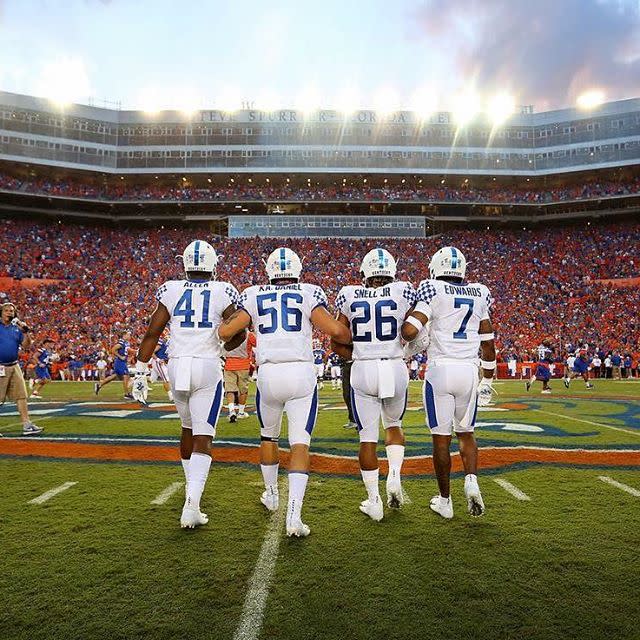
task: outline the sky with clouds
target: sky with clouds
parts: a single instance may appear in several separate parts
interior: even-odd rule
[[[536,111],[571,105],[581,92],[597,86],[611,99],[640,96],[640,0],[346,0],[230,0],[0,0],[0,90],[84,101],[88,99],[120,101],[123,108],[162,107],[237,107],[242,99],[270,106],[318,103],[329,108],[347,100],[368,108],[385,99],[407,108],[423,101],[447,109],[453,96],[472,88],[484,97],[503,90],[514,95],[518,104],[534,104]]]

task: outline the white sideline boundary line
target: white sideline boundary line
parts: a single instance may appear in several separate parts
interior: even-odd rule
[[[598,476],[598,479],[617,488],[630,494],[636,497],[640,497],[640,490],[638,490],[625,484],[619,482],[607,476]]]
[[[241,619],[232,640],[257,640],[261,630],[269,589],[273,576],[277,559],[285,510],[282,505],[277,512],[272,515],[270,524],[264,539],[256,565],[249,581],[249,587],[245,599]]]
[[[52,489],[29,501],[28,500],[28,504],[41,504],[47,501],[53,497],[65,491],[78,483],[74,481],[70,481],[62,484]]]
[[[184,486],[184,482],[174,482],[163,490],[150,504],[155,505],[161,505],[167,502],[172,495],[177,491]]]
[[[521,501],[531,501],[530,497],[511,483],[501,478],[494,478],[493,480],[506,491],[512,495],[512,496]]]
[[[625,429],[592,421],[582,419],[553,412],[549,412],[537,409],[531,409],[534,411],[547,415],[559,417],[574,421],[601,427],[633,435],[640,437],[640,432]]]
[[[6,429],[11,428],[17,426],[23,426],[23,425],[22,421],[18,421],[20,422],[11,423],[2,427],[2,429]],[[37,421],[40,422],[56,417],[60,417],[62,416],[51,415],[47,415],[45,416],[39,417]],[[33,436],[29,436],[29,440],[33,438]],[[1,414],[0,417],[2,417]]]

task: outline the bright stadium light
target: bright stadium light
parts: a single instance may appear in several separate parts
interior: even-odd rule
[[[396,91],[389,87],[381,87],[376,93],[374,97],[373,104],[375,111],[381,115],[387,115],[396,111],[399,109],[399,99]]]
[[[515,99],[509,93],[500,93],[490,99],[487,106],[487,114],[495,126],[502,124],[514,114],[516,106],[515,103]]]
[[[463,127],[473,120],[473,118],[480,112],[480,101],[478,95],[470,91],[457,96],[454,102],[453,113],[454,122],[460,127]]]
[[[578,97],[576,103],[578,108],[587,110],[595,108],[602,104],[605,100],[605,95],[603,91],[597,89],[593,89],[585,92]]]
[[[308,115],[316,111],[320,108],[320,103],[321,99],[318,91],[314,87],[309,87],[301,92],[297,97],[295,101],[295,108],[307,115]]]
[[[434,91],[424,88],[416,91],[411,98],[409,104],[409,108],[423,120],[428,118],[437,110],[438,102],[436,93]]]
[[[152,88],[145,88],[139,93],[138,102],[140,105],[141,110],[148,114],[154,114],[160,111],[161,105],[161,100],[158,91]]]
[[[186,91],[181,92],[179,97],[176,101],[178,108],[185,116],[190,117],[200,109],[200,101],[194,92]]]
[[[347,88],[337,97],[335,106],[337,110],[341,112],[346,117],[355,112],[359,106],[359,99],[357,91],[352,88]]]
[[[63,106],[72,102],[84,99],[91,95],[91,88],[84,62],[77,58],[63,57],[50,61],[44,65],[38,80],[37,93],[46,97],[59,106]]]

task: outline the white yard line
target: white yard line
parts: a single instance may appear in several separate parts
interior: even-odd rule
[[[53,497],[65,491],[71,487],[77,484],[77,482],[69,481],[48,491],[37,497],[29,501],[28,500],[28,504],[41,504],[47,501]]]
[[[547,415],[563,418],[574,421],[601,427],[625,433],[633,435],[640,437],[640,431],[634,431],[600,423],[582,419],[553,412],[549,412],[537,409],[531,409],[534,411]]]
[[[598,479],[617,488],[630,494],[636,497],[640,497],[640,491],[634,488],[619,482],[609,477],[605,476],[598,476]]]
[[[525,501],[530,501],[531,499],[528,495],[523,492],[511,483],[501,478],[494,478],[493,480],[505,490],[518,500]]]
[[[285,510],[282,502],[279,510],[273,515],[263,542],[257,562],[249,582],[249,587],[245,600],[241,619],[232,640],[256,640],[260,633],[270,586],[273,576],[277,559]],[[281,499],[286,501],[286,497],[281,495]]]
[[[167,502],[172,495],[177,491],[184,486],[184,482],[174,482],[166,488],[153,500],[151,502],[152,505],[161,505]]]

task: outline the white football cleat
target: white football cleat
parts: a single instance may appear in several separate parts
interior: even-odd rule
[[[485,507],[478,484],[477,480],[467,477],[465,477],[464,492],[467,499],[469,514],[474,517],[478,517],[483,515],[485,511]]]
[[[184,505],[180,520],[180,524],[182,528],[194,528],[208,523],[208,516],[192,506]]]
[[[241,412],[237,414],[237,419],[241,419],[240,420],[249,418],[251,416],[247,413],[245,412]]]
[[[432,498],[430,502],[430,508],[444,518],[449,519],[453,518],[453,507],[451,497],[447,498],[437,495]]]
[[[550,394],[552,393],[551,389],[545,389],[541,391],[541,394]]]
[[[405,500],[400,481],[398,478],[397,480],[387,481],[386,487],[387,499],[387,506],[390,508],[399,509],[404,504]]]
[[[310,528],[300,520],[287,523],[286,528],[286,533],[288,537],[296,537],[300,538],[309,536],[310,532]]]
[[[362,502],[359,507],[360,511],[368,516],[375,521],[380,521],[383,519],[384,513],[382,501],[379,496],[375,501],[368,499]]]
[[[271,489],[267,489],[261,494],[260,502],[265,506],[268,511],[274,512],[278,510],[279,504],[279,494],[277,490],[275,491]]]

